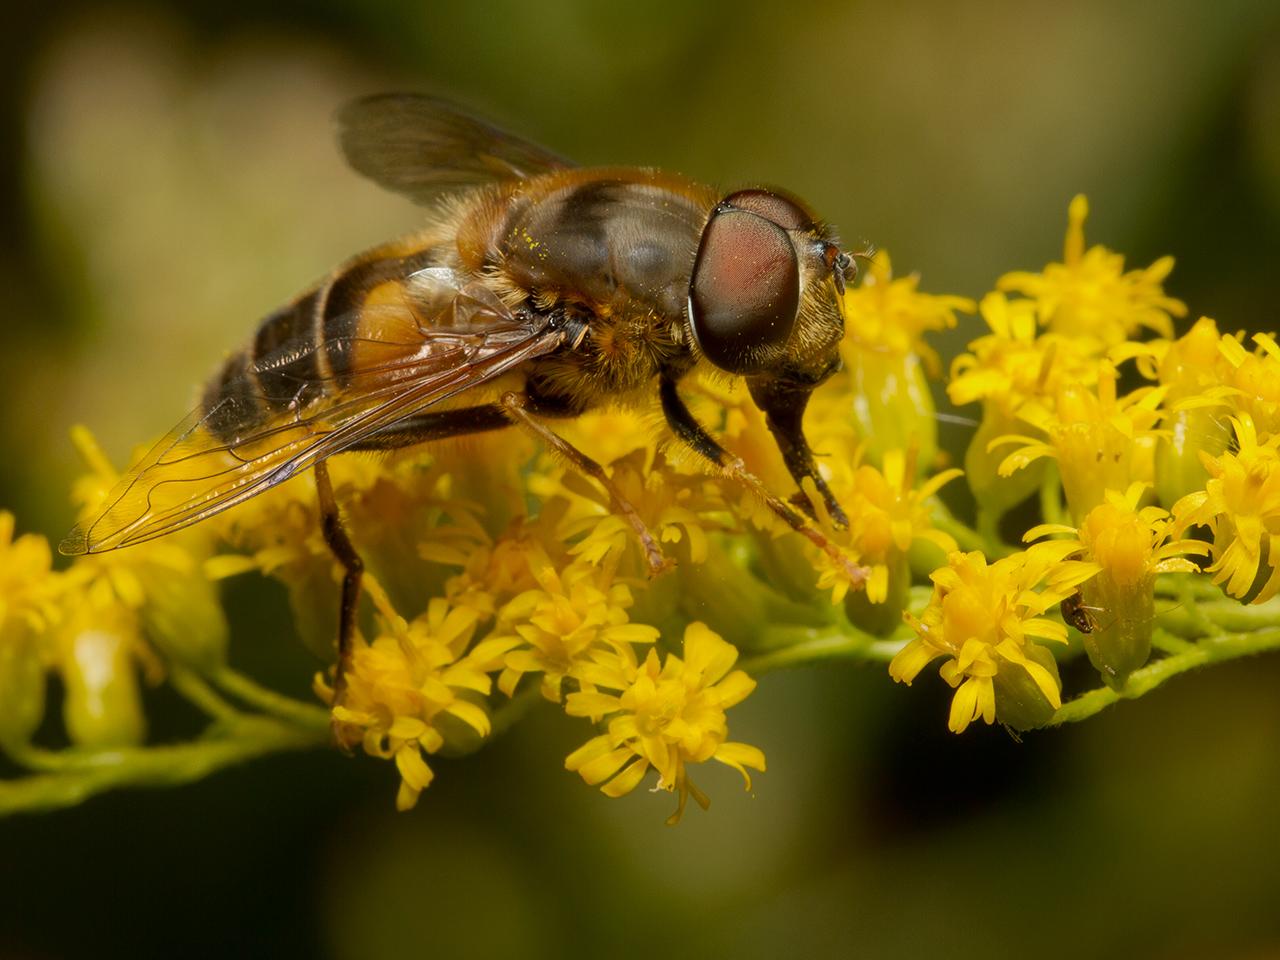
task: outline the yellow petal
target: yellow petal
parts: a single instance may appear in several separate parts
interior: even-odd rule
[[[491,724],[489,716],[482,707],[464,700],[456,700],[446,708],[445,712],[464,722],[473,729],[482,737],[487,737],[491,730]]]
[[[638,758],[600,788],[610,798],[618,798],[632,791],[638,786],[650,766],[644,759]]]
[[[743,776],[745,783],[745,789],[751,790],[751,782],[747,767],[763,772],[766,770],[765,757],[762,751],[755,747],[747,744],[734,742],[726,742],[719,747],[714,755],[714,759],[735,769]]]
[[[423,790],[431,783],[434,775],[424,760],[417,744],[407,745],[396,752],[395,760],[397,768],[405,784],[417,793]]]
[[[635,756],[632,750],[624,747],[606,753],[578,766],[577,771],[586,783],[593,785],[600,783],[614,776],[626,762]]]

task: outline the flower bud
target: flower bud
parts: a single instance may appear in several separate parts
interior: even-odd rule
[[[1000,476],[997,469],[1009,451],[1004,446],[989,451],[988,444],[999,437],[1027,432],[1027,425],[1005,411],[998,403],[990,402],[984,404],[983,418],[965,453],[965,476],[976,500],[983,510],[995,516],[1001,516],[1038,490],[1042,482],[1046,465],[1044,459],[1036,460],[1007,476]]]
[[[329,663],[335,658],[340,601],[340,587],[336,585],[329,565],[312,564],[296,573],[280,577],[286,584],[294,626],[305,647],[322,662]]]
[[[1123,582],[1104,568],[1098,575],[1081,586],[1080,591],[1086,611],[1090,613],[1093,629],[1084,635],[1085,648],[1090,660],[1108,686],[1118,690],[1123,688],[1131,672],[1144,665],[1149,660],[1154,622],[1154,576],[1138,582]]]
[[[1201,407],[1174,411],[1168,415],[1163,425],[1168,432],[1159,438],[1156,449],[1154,474],[1156,490],[1160,503],[1168,509],[1186,494],[1205,489],[1209,474],[1200,456],[1201,451],[1213,458],[1221,454],[1228,448],[1230,432],[1221,426],[1219,412],[1209,408]]]
[[[137,622],[133,614],[121,605],[88,604],[64,625],[60,632],[61,671],[65,687],[64,720],[69,737],[77,745],[93,747],[111,747],[137,744],[146,735],[136,671],[130,655],[130,647],[137,642]]]
[[[198,571],[184,572],[167,566],[155,565],[137,570],[147,598],[140,611],[142,630],[147,639],[165,655],[205,673],[221,666],[225,660],[228,640],[228,629],[215,584]]]
[[[911,574],[907,553],[897,550],[889,550],[883,566],[887,569],[887,582],[883,596],[876,590],[878,602],[873,602],[870,588],[849,592],[844,599],[845,611],[851,623],[863,630],[876,636],[888,636],[902,623],[902,611],[907,608],[908,594],[911,583]],[[873,577],[879,571],[873,571]]]
[[[920,358],[914,353],[871,348],[856,344],[845,352],[849,367],[854,399],[852,410],[866,459],[877,466],[881,465],[886,451],[915,449],[921,470],[928,469],[937,459],[937,423],[935,406]]]
[[[1042,726],[1052,717],[1059,705],[1047,696],[1044,687],[1044,677],[1039,684],[1026,667],[1016,663],[1002,662],[993,680],[997,718],[1003,723],[1017,730],[1027,730]],[[1037,644],[1027,644],[1023,652],[1026,659],[1046,671],[1060,690],[1060,680],[1056,660],[1048,649]]]

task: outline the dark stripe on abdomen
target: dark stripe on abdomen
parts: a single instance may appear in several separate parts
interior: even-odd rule
[[[251,371],[247,351],[239,351],[228,358],[219,374],[207,386],[202,403],[204,414],[203,425],[213,435],[227,443],[232,443],[265,421],[267,411],[261,400],[255,379]]]
[[[273,411],[285,409],[296,403],[304,404],[323,393],[322,374],[317,355],[315,313],[318,291],[313,291],[298,301],[271,314],[260,325],[252,347],[253,371],[264,402]]]

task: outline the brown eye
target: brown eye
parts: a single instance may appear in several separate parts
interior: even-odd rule
[[[702,352],[716,366],[731,373],[746,374],[762,371],[778,356],[794,329],[800,297],[799,269],[794,247],[782,227],[757,215],[737,209],[725,209],[723,205],[716,210],[704,230],[691,281],[688,307],[692,331]]]
[[[756,214],[786,230],[799,230],[808,231],[814,229],[813,218],[801,205],[786,197],[768,190],[758,189],[748,189],[732,194],[724,200],[722,205]]]

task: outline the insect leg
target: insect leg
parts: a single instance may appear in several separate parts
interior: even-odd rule
[[[503,395],[500,403],[513,422],[531,431],[553,450],[586,475],[599,481],[609,495],[614,510],[624,517],[633,529],[642,546],[651,576],[656,576],[673,566],[671,561],[665,558],[656,540],[645,524],[634,505],[626,498],[602,466],[543,424],[534,414],[540,411],[538,403],[527,395],[510,392]]]
[[[513,425],[512,418],[501,404],[492,403],[470,407],[424,413],[395,423],[348,448],[352,450],[389,450],[437,440],[506,428]]]
[[[351,660],[364,564],[347,534],[343,525],[325,462],[321,460],[316,463],[314,470],[321,516],[322,532],[328,546],[345,571],[342,589],[338,641],[338,659],[334,682],[334,705],[341,704],[345,693],[347,671]],[[340,744],[348,746],[341,732],[334,728]]]
[[[793,385],[783,380],[749,382],[749,389],[753,399],[766,416],[766,423],[782,455],[787,469],[802,488],[805,477],[812,480],[833,523],[840,529],[848,528],[847,515],[817,469],[812,452],[802,429],[803,415],[813,388]],[[800,493],[797,502],[812,516],[813,509],[805,493]]]
[[[675,380],[664,375],[660,382],[660,395],[662,407],[668,424],[679,439],[712,464],[722,474],[741,484],[757,496],[778,516],[825,553],[843,568],[855,586],[864,583],[869,572],[866,568],[856,564],[836,547],[814,524],[810,518],[773,493],[753,474],[748,470],[742,460],[726,451],[702,426],[691,413],[679,394]]]

